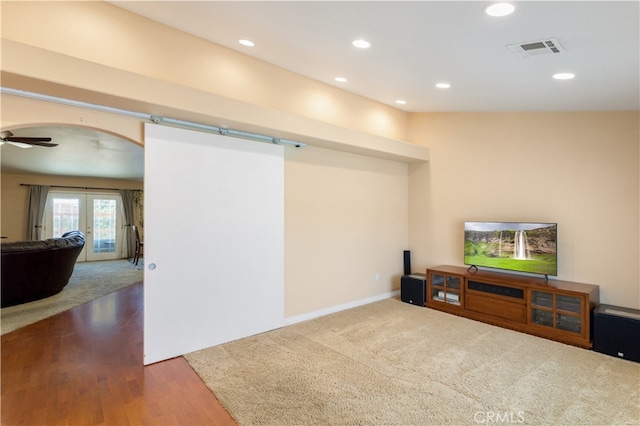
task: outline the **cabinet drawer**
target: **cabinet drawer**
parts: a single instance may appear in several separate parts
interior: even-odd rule
[[[498,318],[506,319],[523,323],[526,323],[526,305],[522,303],[511,302],[483,296],[475,294],[467,294],[465,300],[465,308],[477,312],[492,316]]]

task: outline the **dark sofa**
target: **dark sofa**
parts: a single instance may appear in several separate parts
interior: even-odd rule
[[[4,242],[0,244],[1,258],[1,307],[7,307],[45,298],[59,293],[67,284],[72,274],[77,259],[85,243],[85,235],[78,231],[66,232],[62,237],[45,240]]]

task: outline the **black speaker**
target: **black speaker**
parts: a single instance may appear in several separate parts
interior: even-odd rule
[[[593,350],[602,353],[638,362],[640,362],[640,310],[633,309],[602,304],[595,309],[593,315]]]
[[[426,298],[426,278],[425,274],[418,274],[405,275],[401,277],[401,300],[404,302],[420,306],[425,306]]]
[[[411,266],[410,251],[408,250],[403,251],[404,257],[404,275],[411,275]]]

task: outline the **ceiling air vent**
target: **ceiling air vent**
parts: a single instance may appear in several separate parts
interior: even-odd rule
[[[532,56],[536,56],[562,53],[566,52],[557,39],[553,38],[549,38],[540,40],[522,43],[511,44],[506,46],[509,49],[514,53],[523,58],[528,58]]]

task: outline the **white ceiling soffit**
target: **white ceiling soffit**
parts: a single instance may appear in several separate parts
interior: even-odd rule
[[[483,10],[488,1],[109,1],[114,5],[245,54],[327,84],[408,112],[449,111],[574,111],[637,110],[640,106],[640,1],[516,1],[513,15],[499,18],[484,15]],[[350,42],[362,38],[372,43],[369,49],[355,49]],[[568,81],[553,80],[553,73],[575,73],[575,79]],[[516,56],[504,46],[519,44],[520,53]],[[239,44],[239,39],[250,39],[256,46],[248,47]],[[530,42],[544,42],[546,50],[539,50]],[[556,53],[545,43],[553,40],[560,53]],[[450,89],[436,88],[436,83],[450,83]],[[336,76],[346,77],[347,82],[336,82]],[[402,105],[395,103],[398,98],[407,102]],[[180,62],[167,65],[180,67]]]

